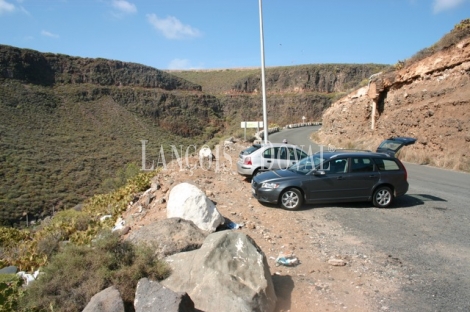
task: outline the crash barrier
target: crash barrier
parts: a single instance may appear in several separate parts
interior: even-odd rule
[[[268,134],[269,134],[281,131],[281,129],[289,129],[301,127],[310,126],[315,126],[322,125],[322,122],[305,122],[307,123],[289,124],[287,125],[281,128],[282,127],[278,127],[268,128]],[[255,134],[256,141],[263,141],[264,135],[264,130],[261,130]]]
[[[257,132],[255,135],[256,140],[262,141],[264,137],[264,130]],[[279,127],[274,127],[272,128],[268,128],[268,135],[272,133],[278,132],[282,129]]]
[[[285,125],[283,129],[288,129],[301,127],[308,126],[315,126],[322,125],[322,122],[308,122],[304,123],[292,124]]]

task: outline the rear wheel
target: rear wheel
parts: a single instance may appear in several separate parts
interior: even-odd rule
[[[388,187],[384,186],[376,189],[373,195],[373,204],[375,207],[382,208],[386,208],[390,206],[393,200],[393,193],[391,189]]]
[[[294,188],[292,188],[285,191],[281,194],[280,203],[282,208],[289,210],[296,210],[300,208],[303,203],[303,198],[301,193],[298,189]]]

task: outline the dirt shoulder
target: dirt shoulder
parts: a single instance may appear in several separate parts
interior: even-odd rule
[[[310,206],[298,211],[287,211],[274,206],[263,205],[251,196],[251,188],[250,181],[236,173],[236,162],[239,151],[248,146],[236,143],[234,149],[226,152],[220,161],[207,164],[205,168],[195,167],[198,159],[193,158],[193,164],[182,169],[176,162],[169,164],[167,168],[158,174],[157,179],[161,186],[161,198],[167,197],[172,187],[182,182],[190,182],[196,185],[207,194],[210,199],[214,201],[219,212],[227,219],[241,226],[237,231],[241,231],[252,237],[266,255],[278,298],[277,311],[290,311],[295,312],[314,311],[368,311],[387,310],[380,298],[392,296],[395,289],[392,280],[399,278],[398,273],[387,270],[386,264],[391,260],[385,255],[370,255],[368,249],[353,237],[347,235],[341,225],[324,210],[316,210]],[[166,204],[162,199],[160,204],[138,217],[122,216],[127,220],[135,220],[129,225],[132,229],[166,218]],[[294,256],[301,262],[296,267],[276,266],[276,258],[281,254]]]

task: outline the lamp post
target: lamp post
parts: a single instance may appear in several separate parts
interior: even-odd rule
[[[259,10],[260,28],[260,32],[261,54],[261,73],[262,87],[263,109],[263,114],[264,136],[264,143],[267,144],[268,142],[268,125],[267,118],[266,105],[265,82],[265,72],[264,49],[264,40],[263,29],[262,6],[262,0],[259,0]]]

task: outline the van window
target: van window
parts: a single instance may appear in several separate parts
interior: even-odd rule
[[[396,161],[392,159],[388,159],[376,158],[378,159],[374,159],[374,161],[380,171],[389,171],[400,170],[400,168]]]
[[[374,171],[374,164],[370,158],[358,157],[352,157],[351,160],[351,172],[370,172]]]

